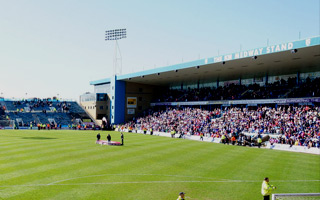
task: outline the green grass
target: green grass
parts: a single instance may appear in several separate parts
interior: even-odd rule
[[[187,199],[245,200],[262,199],[260,192],[263,178],[268,176],[271,183],[277,186],[276,193],[320,193],[320,156],[306,154],[218,144],[138,134],[124,133],[125,139],[125,146],[101,146],[95,144],[96,134],[100,132],[103,140],[110,132],[113,141],[121,141],[119,132],[85,131],[58,131],[0,130],[0,199],[94,199],[130,199],[135,200],[146,199],[169,200],[176,199],[181,191],[186,192]]]

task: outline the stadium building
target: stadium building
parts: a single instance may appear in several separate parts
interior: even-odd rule
[[[160,106],[204,106],[208,107],[217,106],[230,106],[234,105],[251,106],[256,106],[264,104],[283,105],[297,104],[302,105],[318,104],[320,101],[320,95],[314,94],[301,98],[292,94],[296,87],[293,87],[281,92],[274,98],[246,98],[246,93],[250,93],[249,89],[242,92],[239,98],[226,98],[222,96],[214,99],[191,101],[185,98],[178,98],[168,101],[162,99],[158,97],[170,90],[181,91],[204,88],[208,87],[212,88],[225,87],[232,84],[237,85],[249,85],[256,84],[261,86],[274,83],[282,80],[286,81],[290,80],[294,80],[298,85],[307,81],[307,79],[312,80],[320,76],[320,35],[306,39],[269,46],[218,56],[193,61],[130,74],[118,75],[100,80],[90,82],[94,87],[94,94],[85,94],[80,97],[80,103],[92,116],[95,120],[100,120],[104,117],[112,124],[120,124],[132,119],[137,116],[145,114],[151,107]]]

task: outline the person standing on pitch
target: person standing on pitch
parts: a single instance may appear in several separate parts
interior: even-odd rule
[[[270,196],[272,191],[276,189],[276,187],[272,185],[270,185],[269,180],[269,178],[267,177],[265,177],[263,182],[262,185],[261,192],[264,198],[264,200],[270,200]]]
[[[150,135],[153,135],[153,130],[154,129],[150,128]]]
[[[101,137],[100,133],[98,133],[96,137],[97,137],[97,141],[99,141]]]
[[[121,134],[121,145],[124,145],[124,137],[122,131]]]
[[[175,132],[174,128],[172,128],[171,133],[171,137],[174,138],[175,138]]]
[[[185,200],[184,195],[185,193],[184,192],[180,192],[179,195],[178,199],[176,200]]]
[[[203,140],[203,135],[204,135],[201,131],[200,136],[200,140],[204,141]]]
[[[262,142],[261,135],[259,135],[257,139],[258,144],[258,148],[261,148]]]
[[[108,143],[112,142],[111,141],[111,137],[109,133],[107,136]]]

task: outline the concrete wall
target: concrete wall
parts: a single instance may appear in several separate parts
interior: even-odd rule
[[[90,116],[98,122],[100,121],[99,125],[101,125],[101,119],[98,119],[98,115],[100,114],[102,115],[107,116],[107,119],[109,123],[110,121],[110,102],[109,100],[107,101],[92,101],[80,102],[80,105],[87,111]],[[102,109],[100,109],[100,106],[102,106]]]
[[[80,102],[80,104],[88,113],[92,118],[96,119],[96,102],[94,101],[83,101],[85,102]]]

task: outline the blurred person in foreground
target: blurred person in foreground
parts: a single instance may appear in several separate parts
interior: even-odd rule
[[[184,195],[185,193],[184,192],[180,192],[179,195],[178,199],[176,200],[185,200]]]
[[[267,177],[265,177],[263,182],[262,185],[261,192],[264,198],[264,200],[270,200],[270,196],[272,191],[276,189],[277,188],[269,183],[269,178]]]

